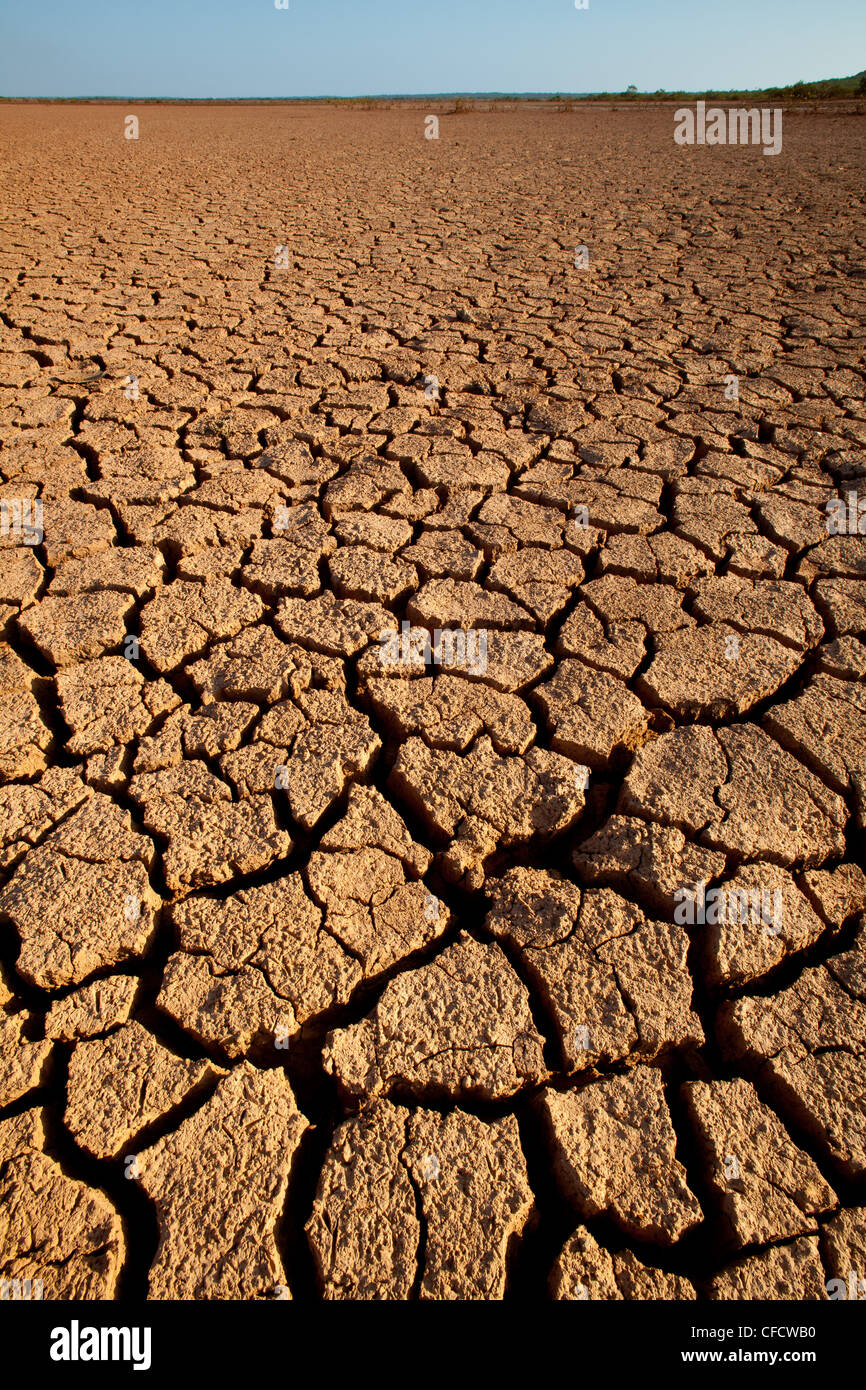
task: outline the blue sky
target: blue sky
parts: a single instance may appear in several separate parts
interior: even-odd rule
[[[276,10],[274,0],[0,0],[0,96],[81,95],[222,97],[475,91],[620,91],[632,83],[642,90],[758,87],[848,74],[866,68],[866,2],[859,0],[591,0],[587,11],[576,11],[573,0],[289,0],[288,10]]]

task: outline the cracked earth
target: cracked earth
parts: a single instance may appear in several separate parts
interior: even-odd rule
[[[785,149],[676,147],[668,107],[443,113],[439,141],[425,141],[423,110],[143,107],[139,140],[125,141],[121,107],[5,107],[0,314],[0,480],[3,500],[43,504],[39,545],[9,531],[0,540],[0,1277],[43,1279],[46,1299],[825,1299],[828,1280],[866,1273],[866,642],[866,535],[828,532],[827,499],[866,494],[863,315],[866,298],[862,117],[785,115]],[[678,890],[696,884],[775,895],[778,922],[678,921]],[[387,661],[386,649],[418,653],[438,628],[467,659]]]

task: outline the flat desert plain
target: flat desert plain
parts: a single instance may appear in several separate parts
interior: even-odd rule
[[[0,325],[0,686],[0,1278],[53,1299],[815,1299],[856,1296],[866,1271],[866,764],[866,502],[864,116],[843,109],[785,114],[783,147],[677,145],[672,104],[461,110],[445,102],[401,106],[4,105]]]

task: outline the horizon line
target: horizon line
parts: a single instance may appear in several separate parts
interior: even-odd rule
[[[771,84],[764,87],[687,89],[683,88],[645,90],[634,88],[630,89],[590,91],[536,90],[512,91],[452,91],[396,93],[357,93],[345,95],[326,93],[294,95],[204,96],[105,94],[80,94],[65,96],[48,94],[24,95],[0,95],[0,101],[111,102],[133,101],[200,103],[276,102],[361,101],[400,101],[468,98],[473,99],[589,99],[595,97],[646,97],[718,95],[724,92],[739,95],[772,91],[788,91],[800,86],[807,87],[825,84],[840,85],[854,81],[865,74],[856,73],[845,77],[802,80],[782,86]]]

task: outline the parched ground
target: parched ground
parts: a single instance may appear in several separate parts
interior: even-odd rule
[[[863,116],[785,114],[783,151],[676,146],[671,107],[440,113],[439,140],[425,140],[425,109],[136,107],[140,138],[124,139],[125,107],[5,106],[0,319],[0,628],[0,1278],[43,1280],[45,1298],[820,1299],[866,1275],[866,800],[866,537],[856,529],[865,470]],[[773,904],[765,919],[682,921],[680,889],[699,884]],[[845,530],[829,532],[827,500],[844,500]],[[424,664],[424,639],[439,629],[443,661]]]

